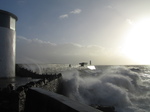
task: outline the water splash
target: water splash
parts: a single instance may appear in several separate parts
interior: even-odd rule
[[[149,85],[145,84],[147,82],[141,78],[142,74],[132,71],[126,67],[120,66],[114,66],[116,67],[111,67],[104,70],[100,72],[97,68],[93,71],[85,70],[74,70],[63,72],[62,75],[63,77],[61,83],[63,90],[63,94],[68,97],[74,100],[90,105],[95,104],[97,105],[114,106],[118,112],[145,112],[149,112],[150,108],[149,106],[150,100],[150,98]]]

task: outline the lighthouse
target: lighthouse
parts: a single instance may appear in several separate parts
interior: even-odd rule
[[[15,53],[16,45],[16,22],[18,18],[17,17],[17,16],[9,12],[2,10],[0,10],[0,78],[8,78],[15,77],[15,57],[16,51]]]

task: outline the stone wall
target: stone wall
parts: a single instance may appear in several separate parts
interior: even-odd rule
[[[19,112],[23,112],[24,110],[24,105],[26,98],[26,94],[30,88],[35,87],[41,88],[49,91],[56,92],[57,92],[57,89],[59,85],[59,78],[57,78],[52,80],[48,79],[42,79],[36,82],[32,82],[25,84],[27,85],[21,86],[19,88],[18,87],[16,91],[18,91],[19,95]]]
[[[40,75],[41,79],[37,79],[37,81],[32,81],[20,86],[15,89],[13,88],[12,84],[8,84],[8,86],[4,88],[1,88],[0,86],[0,112],[24,112],[24,107],[26,98],[26,94],[30,88],[35,87],[42,88],[49,91],[56,92],[57,92],[59,84],[59,79],[61,78],[61,74],[53,74],[55,75],[50,75],[46,77],[48,78],[43,78],[45,77],[43,74],[42,78]]]

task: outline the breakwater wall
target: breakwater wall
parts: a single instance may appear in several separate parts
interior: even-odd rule
[[[24,84],[20,84],[19,86],[15,87],[14,86],[14,85],[10,83],[11,84],[3,83],[6,85],[1,85],[0,83],[0,112],[24,112],[26,97],[26,95],[29,89],[33,87],[37,87],[40,88],[53,92],[57,93],[57,92],[59,85],[59,80],[61,77],[61,73],[57,74],[53,74],[49,75],[45,74],[40,75],[24,68],[18,65],[16,67],[16,77],[27,78],[29,77],[33,79],[34,80],[30,80],[30,82],[24,82]],[[5,79],[0,79],[3,80],[7,80]],[[14,82],[17,83],[19,82]]]
[[[62,95],[54,93],[54,92],[49,91],[39,88],[31,88],[27,93],[27,97],[25,107],[25,112],[102,112],[98,110],[91,107],[87,105],[82,104],[74,101]]]
[[[57,89],[59,85],[58,81],[60,77],[56,76],[56,77],[55,79],[53,75],[53,80],[52,78],[48,79],[49,78],[45,79],[40,79],[37,81],[33,81],[28,83],[24,85],[22,85],[15,89],[12,88],[14,87],[10,84],[5,88],[0,88],[0,111],[3,112],[24,112],[26,98],[26,94],[30,88],[35,87],[42,88],[49,91],[56,92],[57,92]]]

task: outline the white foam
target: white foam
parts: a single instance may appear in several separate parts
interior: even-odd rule
[[[93,104],[109,106],[114,106],[118,112],[149,112],[150,108],[149,106],[150,100],[150,93],[148,87],[147,88],[143,82],[143,81],[139,75],[142,75],[128,69],[125,67],[116,67],[114,68],[110,68],[101,73],[98,72],[100,74],[96,75],[90,75],[91,72],[87,70],[86,72],[82,72],[82,74],[83,75],[80,75],[80,71],[74,70],[66,72],[63,73],[62,86],[64,90],[64,94],[74,100],[76,100],[82,103],[85,103],[89,105]],[[99,70],[94,70],[95,74]]]

